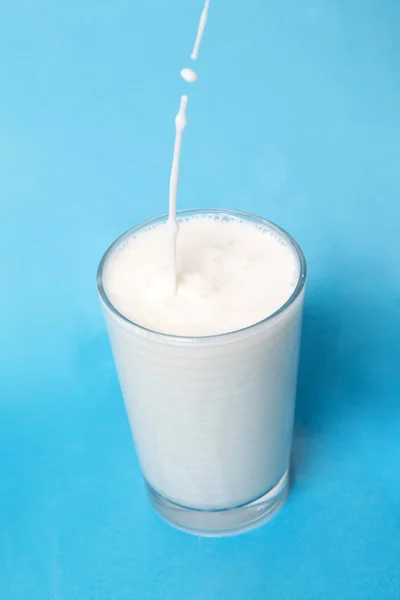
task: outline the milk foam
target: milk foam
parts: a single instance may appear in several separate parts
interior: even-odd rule
[[[262,320],[276,311],[289,299],[297,284],[299,267],[297,258],[289,243],[271,229],[232,217],[211,214],[180,220],[179,235],[177,239],[177,285],[175,294],[171,291],[169,258],[165,252],[168,242],[169,228],[164,224],[152,227],[131,237],[112,254],[105,266],[104,285],[107,296],[118,311],[133,322],[152,330],[173,335],[204,336],[224,333],[241,329]]]

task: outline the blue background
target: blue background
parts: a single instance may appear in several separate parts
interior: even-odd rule
[[[213,0],[198,63],[199,83],[189,88],[178,75],[188,65],[203,0],[16,0],[2,4],[0,19],[0,292],[0,595],[6,600],[257,599],[323,600],[396,599],[400,598],[400,379],[399,375],[400,297],[399,240],[400,210],[400,2],[387,0]],[[153,513],[145,497],[95,289],[95,271],[101,255],[114,238],[140,220],[166,211],[174,125],[180,95],[189,89],[188,126],[184,136],[179,207],[225,206],[259,213],[285,227],[302,244],[309,266],[293,463],[293,487],[288,503],[275,520],[258,530],[232,539],[205,540],[174,531]]]

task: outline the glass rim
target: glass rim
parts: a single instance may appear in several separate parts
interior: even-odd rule
[[[301,248],[294,238],[285,230],[281,227],[263,217],[242,211],[232,209],[203,208],[199,209],[185,209],[177,211],[177,218],[199,214],[215,214],[226,215],[249,221],[255,221],[264,225],[278,233],[287,240],[294,251],[299,262],[299,269],[298,280],[295,288],[285,303],[274,312],[261,320],[239,329],[227,332],[203,336],[195,336],[168,334],[145,327],[123,315],[112,303],[108,297],[103,284],[103,276],[104,268],[108,259],[116,248],[133,234],[159,222],[167,221],[168,214],[163,214],[137,224],[123,233],[107,248],[100,261],[97,271],[97,290],[103,303],[118,319],[140,331],[163,340],[169,340],[182,343],[204,342],[231,339],[275,320],[293,305],[304,289],[307,275],[307,266],[305,257]]]

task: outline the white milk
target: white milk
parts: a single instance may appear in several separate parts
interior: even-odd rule
[[[170,178],[169,197],[169,212],[167,224],[164,248],[160,249],[160,253],[168,252],[168,280],[166,283],[170,293],[175,293],[177,281],[176,246],[179,228],[176,216],[177,193],[179,177],[179,170],[181,149],[182,137],[186,124],[186,109],[188,100],[188,96],[184,95],[181,99],[179,111],[175,119],[175,127],[176,131],[172,165]]]
[[[303,292],[297,287],[296,298],[274,317],[247,329],[242,329],[262,320],[280,309],[291,297],[301,277],[299,256],[294,246],[283,232],[263,220],[254,225],[243,215],[237,218],[223,211],[216,215],[201,214],[181,219],[177,247],[177,292],[172,294],[168,282],[168,258],[165,251],[168,228],[165,223],[128,235],[114,245],[104,262],[102,275],[104,290],[102,296],[116,363],[143,473],[149,485],[164,498],[183,506],[202,510],[234,507],[252,501],[275,487],[286,475],[289,464]],[[173,335],[153,333],[141,327]],[[183,336],[204,336],[190,339],[172,336]],[[216,335],[240,329],[236,333]]]
[[[197,60],[200,47],[205,28],[207,21],[210,0],[206,0],[200,19],[199,23],[198,30],[194,46],[191,56],[191,60]]]
[[[169,288],[172,293],[176,292],[177,278],[176,249],[177,238],[179,231],[176,217],[177,195],[179,176],[179,170],[182,138],[186,123],[186,109],[188,100],[188,96],[184,94],[181,98],[179,111],[175,119],[175,138],[173,159],[170,178],[169,197],[169,212],[167,226],[166,242],[165,246],[168,252],[169,259],[168,262],[169,280],[168,284]],[[200,18],[197,34],[191,58],[197,61],[200,46],[207,20],[210,0],[206,0],[203,11]],[[194,83],[197,79],[197,75],[191,68],[185,68],[181,70],[181,75],[184,80],[189,83]]]
[[[184,218],[177,219],[176,209],[182,136],[186,123],[187,96],[182,96],[179,111],[175,119],[176,133],[170,183],[168,218],[137,227],[117,241],[106,254],[99,268],[98,283],[120,381],[143,473],[148,485],[153,506],[172,523],[187,530],[216,534],[240,530],[271,514],[285,499],[290,454],[305,270],[301,249],[282,230],[262,219],[227,211],[188,211]],[[191,58],[196,61],[207,18],[210,0],[206,0]],[[187,83],[195,82],[198,74],[186,67],[180,73]],[[243,507],[235,511],[217,510]],[[193,510],[185,511],[175,505]]]
[[[146,328],[159,332],[182,336],[207,336],[239,330],[262,320],[280,308],[289,298],[297,284],[299,267],[297,258],[291,247],[272,231],[232,217],[207,215],[180,221],[177,242],[177,286],[173,294],[169,284],[169,257],[166,251],[169,232],[164,223],[130,238],[107,265],[104,284],[110,301],[124,316]]]
[[[184,68],[185,69],[182,69],[180,75],[181,73],[182,78],[188,83],[193,83],[197,81],[198,77],[195,71],[189,68]]]

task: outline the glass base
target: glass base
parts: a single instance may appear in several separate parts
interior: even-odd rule
[[[147,483],[147,490],[152,505],[158,514],[168,523],[178,529],[198,536],[209,537],[218,537],[234,535],[245,532],[260,526],[272,518],[285,503],[289,488],[289,471],[286,472],[277,485],[261,497],[249,503],[236,508],[213,510],[198,510],[177,505],[161,496]]]

